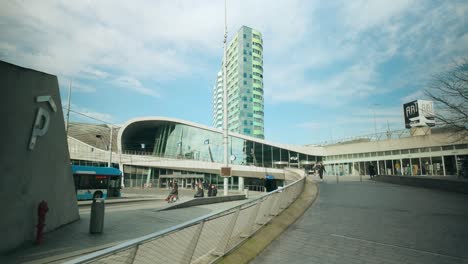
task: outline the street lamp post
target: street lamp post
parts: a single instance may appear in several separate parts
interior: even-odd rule
[[[374,133],[377,138],[377,133],[376,122],[376,118],[375,107],[380,105],[378,104],[373,104],[372,110],[373,112],[374,128]]]
[[[110,129],[109,147],[109,158],[108,167],[112,167],[112,146],[113,130],[113,126],[111,125],[109,125]]]
[[[68,98],[66,119],[66,130],[68,136],[69,121],[70,111],[71,92],[71,88],[72,82],[70,79],[70,82],[68,92]]]
[[[227,79],[226,81],[227,75],[226,73],[227,69],[227,54],[226,56],[227,50],[227,15],[226,0],[225,1],[225,11],[224,30],[223,53],[223,134],[224,156],[224,167],[229,167],[228,150],[228,111],[227,106],[228,106],[227,102],[228,98],[227,87]],[[228,196],[228,177],[224,177],[223,186],[224,192],[223,190],[224,196]]]

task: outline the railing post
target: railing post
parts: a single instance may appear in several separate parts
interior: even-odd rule
[[[255,221],[256,219],[260,208],[261,202],[259,201],[254,207],[253,211],[250,216],[247,224],[243,231],[241,233],[241,238],[244,238],[249,237],[252,231],[253,226],[255,225]]]
[[[220,242],[213,253],[213,255],[218,256],[223,256],[226,251],[230,239],[239,215],[241,206],[239,206],[236,211],[231,218],[228,224],[225,229]]]
[[[134,249],[129,255],[127,259],[128,260],[124,262],[126,263],[133,264],[135,260],[136,256],[139,246],[139,244],[135,244],[137,245],[134,248]]]
[[[260,215],[260,219],[256,220],[255,224],[263,225],[267,222],[265,220],[264,222],[265,215],[265,211],[266,211],[270,202],[270,198],[268,195],[266,198],[262,198],[260,202],[259,214],[257,214],[257,219]]]
[[[292,188],[284,188],[283,190],[282,197],[281,197],[279,209],[282,211],[283,210],[288,207],[287,206],[288,201]]]
[[[200,236],[204,226],[205,220],[202,220],[198,225],[197,229],[189,244],[188,248],[185,250],[182,261],[186,260],[186,263],[189,264],[191,263],[191,260],[196,249]]]
[[[278,192],[277,192],[273,195],[275,196],[270,209],[269,211],[269,215],[272,216],[276,216],[278,214],[277,210],[278,206],[276,205],[278,205],[278,201],[280,197],[280,193]]]

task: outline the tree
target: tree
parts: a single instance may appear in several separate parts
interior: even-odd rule
[[[468,129],[468,58],[465,58],[462,62],[453,64],[454,65],[449,71],[436,75],[431,82],[428,89],[425,90],[426,95],[434,101],[435,105],[435,117],[438,124],[459,131],[465,131],[461,133],[466,136],[466,130]]]

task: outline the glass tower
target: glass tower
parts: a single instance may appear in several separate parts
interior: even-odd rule
[[[264,109],[263,76],[263,42],[261,33],[254,29],[244,26],[242,26],[228,46],[227,51],[227,69],[226,73],[227,77],[228,105],[228,129],[231,131],[258,138],[264,139]],[[212,125],[217,128],[222,129],[223,123],[223,87],[222,70],[219,70],[213,92],[213,121]],[[225,66],[223,61],[221,67]]]

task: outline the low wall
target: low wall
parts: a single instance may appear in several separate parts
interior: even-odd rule
[[[418,187],[428,188],[454,192],[468,194],[468,181],[460,180],[449,179],[433,178],[425,176],[398,176],[382,175],[378,175],[373,179],[377,181]]]
[[[247,199],[245,195],[230,195],[228,196],[204,197],[202,198],[195,198],[191,200],[185,202],[177,203],[162,209],[159,211],[177,209],[195,206],[210,204],[234,201]]]

